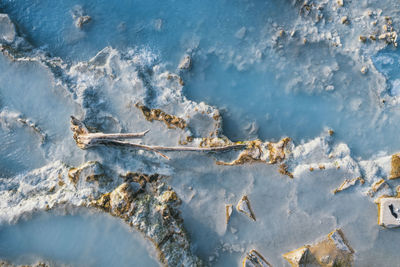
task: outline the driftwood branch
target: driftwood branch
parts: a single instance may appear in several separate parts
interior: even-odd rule
[[[158,154],[167,159],[170,159],[159,151],[167,152],[171,151],[182,152],[225,152],[231,150],[244,148],[248,145],[244,144],[237,144],[215,147],[194,147],[178,146],[174,147],[158,146],[152,146],[122,141],[121,140],[127,139],[140,138],[144,136],[149,130],[143,132],[137,133],[121,133],[117,134],[95,133],[90,133],[84,124],[79,120],[72,116],[71,117],[71,129],[74,133],[73,136],[79,148],[85,149],[94,146],[103,145],[107,145],[120,146],[127,147],[135,149],[152,151]]]

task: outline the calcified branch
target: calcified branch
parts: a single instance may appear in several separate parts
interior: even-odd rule
[[[137,133],[114,134],[96,133],[90,133],[84,124],[79,120],[72,116],[71,117],[71,129],[74,133],[73,136],[79,148],[85,149],[89,147],[100,145],[110,145],[127,147],[135,149],[151,151],[157,153],[163,157],[169,159],[166,155],[163,154],[159,151],[172,151],[203,152],[223,152],[235,149],[245,148],[248,145],[244,144],[235,144],[216,147],[189,147],[179,146],[175,147],[155,146],[151,146],[134,143],[123,141],[120,140],[123,139],[142,138],[149,130],[143,132]]]
[[[94,133],[90,133],[84,124],[79,120],[72,116],[71,117],[71,129],[74,133],[73,136],[78,146],[83,149],[100,144],[114,140],[127,139],[140,138],[144,136],[149,130],[143,132],[137,133],[120,133],[116,134]]]

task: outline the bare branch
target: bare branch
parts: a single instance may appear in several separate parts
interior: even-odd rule
[[[235,149],[241,149],[246,147],[246,144],[234,144],[216,147],[191,147],[179,146],[175,147],[155,146],[151,146],[140,144],[123,141],[119,139],[124,139],[139,138],[143,137],[149,130],[143,132],[137,133],[106,134],[104,133],[90,133],[84,124],[79,120],[72,116],[71,117],[71,129],[74,133],[74,138],[77,144],[80,148],[85,149],[93,146],[102,145],[110,145],[128,147],[141,150],[146,150],[154,152],[158,154],[167,159],[170,159],[159,151],[194,152],[224,152]]]

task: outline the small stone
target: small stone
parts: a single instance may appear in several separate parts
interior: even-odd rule
[[[391,164],[391,170],[389,179],[395,179],[400,178],[400,153],[392,155]]]
[[[227,204],[225,205],[226,215],[226,224],[228,224],[232,213],[233,211],[233,205],[231,204]]]
[[[378,191],[385,186],[388,187],[389,187],[387,183],[386,183],[384,179],[381,179],[373,183],[371,187],[368,191],[367,194],[371,197],[373,197],[377,191]]]
[[[343,16],[341,19],[342,24],[349,24],[349,21],[347,16]]]
[[[359,36],[359,40],[364,43],[366,42],[367,38],[364,36]]]
[[[341,7],[344,5],[343,0],[337,0],[337,4]]]
[[[325,90],[328,91],[333,91],[334,90],[334,86],[333,85],[330,85],[326,86]]]
[[[10,43],[14,41],[16,36],[16,32],[14,24],[12,22],[7,14],[0,14],[0,42],[5,42]]]
[[[248,198],[245,194],[239,201],[236,207],[236,208],[239,212],[243,213],[253,220],[256,221],[256,219],[253,211],[252,210],[249,199]]]
[[[91,17],[87,15],[83,16],[78,17],[75,23],[75,24],[77,28],[82,28],[83,26],[84,25],[90,22],[91,21]]]
[[[180,62],[178,68],[181,69],[190,69],[191,67],[192,61],[190,56],[189,55],[185,55],[183,59]]]
[[[366,74],[368,72],[368,68],[365,66],[363,67],[362,67],[360,71],[361,71],[362,74]]]
[[[272,267],[272,265],[257,251],[253,249],[248,253],[246,255],[243,261],[243,267]]]

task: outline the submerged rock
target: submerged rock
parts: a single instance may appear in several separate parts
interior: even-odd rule
[[[16,30],[14,25],[7,14],[0,14],[0,42],[3,43],[3,42],[7,43],[11,43],[15,40],[16,36]]]
[[[86,15],[85,14],[82,7],[80,6],[75,6],[71,12],[72,18],[73,16],[75,26],[80,29],[86,24],[90,22],[92,19],[90,16]]]
[[[243,260],[243,267],[272,267],[272,265],[257,251],[253,249],[248,253],[246,255],[244,259]]]
[[[178,66],[179,69],[184,69],[189,70],[191,68],[192,64],[192,60],[190,56],[189,55],[185,55],[180,62]]]
[[[251,207],[250,202],[247,196],[245,194],[239,201],[236,207],[237,210],[242,213],[246,215],[253,220],[256,221],[256,218],[254,213]]]
[[[154,120],[161,121],[165,123],[169,129],[179,128],[184,130],[187,126],[187,125],[185,120],[174,115],[172,115],[168,114],[160,109],[151,109],[145,106],[138,103],[136,107],[141,110],[146,119],[147,120],[151,122]]]
[[[352,266],[354,250],[349,246],[347,241],[344,236],[343,232],[339,229],[328,234],[325,238],[318,242],[312,245],[306,245],[300,248],[282,255],[293,267],[308,266],[319,266],[328,267],[339,266],[348,267]]]

